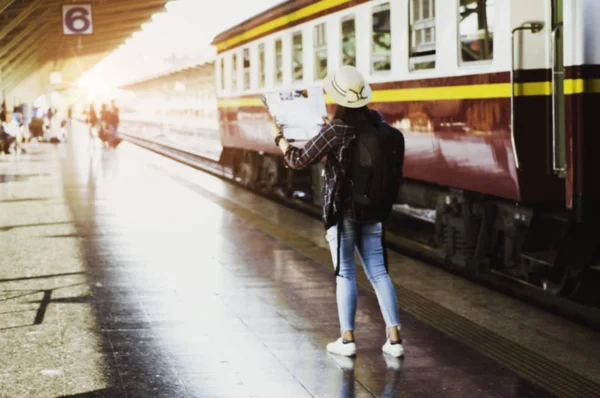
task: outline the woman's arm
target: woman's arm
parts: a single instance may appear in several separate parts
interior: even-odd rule
[[[288,166],[294,169],[300,169],[312,164],[316,163],[321,160],[324,156],[332,150],[339,134],[335,130],[341,126],[334,124],[325,124],[317,135],[308,141],[303,148],[299,148],[292,145],[284,138],[281,132],[277,132],[276,137],[280,136],[278,146],[283,153]]]

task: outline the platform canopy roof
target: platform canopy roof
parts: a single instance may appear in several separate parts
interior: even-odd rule
[[[73,83],[79,76],[126,40],[156,13],[163,11],[166,3],[171,0],[0,0],[0,93],[6,94],[33,75],[41,73],[42,82],[35,85],[42,87],[49,84],[49,71],[62,71],[63,81]],[[92,21],[93,33],[85,35],[65,35],[63,31],[63,5],[77,5],[92,4]]]

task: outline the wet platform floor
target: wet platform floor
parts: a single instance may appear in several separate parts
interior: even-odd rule
[[[552,395],[468,346],[419,321],[403,310],[400,314],[406,354],[400,361],[381,354],[386,332],[373,291],[360,286],[356,336],[358,351],[356,359],[337,357],[326,352],[325,345],[339,336],[335,295],[335,280],[331,269],[307,257],[189,187],[161,172],[144,150],[127,143],[113,151],[89,144],[84,133],[75,133],[67,146],[38,145],[25,156],[0,159],[4,179],[0,184],[0,200],[6,210],[0,213],[4,242],[0,280],[2,291],[0,397],[415,397],[544,397]]]

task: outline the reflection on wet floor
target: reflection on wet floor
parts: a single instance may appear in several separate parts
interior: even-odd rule
[[[81,251],[75,258],[85,267],[84,275],[50,271],[45,274],[64,274],[49,279],[23,275],[9,278],[22,289],[34,283],[45,292],[57,278],[85,278],[89,292],[77,290],[65,297],[42,293],[28,304],[46,310],[41,322],[47,325],[52,309],[91,306],[95,319],[87,328],[99,341],[96,351],[90,354],[103,363],[88,372],[99,372],[104,383],[95,384],[87,396],[168,397],[373,397],[544,397],[550,395],[500,365],[405,313],[401,313],[407,358],[400,360],[384,356],[380,350],[386,335],[374,293],[360,287],[356,337],[359,355],[352,359],[328,354],[323,347],[339,335],[332,269],[308,258],[190,188],[147,165],[147,153],[125,142],[115,151],[88,144],[86,134],[74,134],[67,149],[47,161],[55,165],[64,154],[61,192],[73,217],[72,225],[58,225],[66,219],[47,219],[32,228],[20,228],[28,223],[3,224],[7,233],[31,233],[50,238],[57,248],[65,242],[78,242]],[[86,396],[68,385],[73,376],[65,377],[65,396]],[[302,220],[289,219],[289,225],[303,225]],[[228,189],[222,186],[203,187],[218,190]],[[62,259],[72,261],[72,253]]]
[[[17,182],[24,182],[29,180],[33,178],[37,178],[46,176],[49,174],[0,174],[0,183]]]
[[[98,248],[99,252],[122,261],[125,256],[115,256],[121,247],[127,252],[125,268],[132,285],[127,288],[138,292],[144,317],[137,316],[114,318],[157,333],[152,352],[166,352],[175,371],[189,389],[199,384],[198,393],[207,391],[264,396],[419,396],[461,396],[466,391],[472,396],[519,396],[533,392],[544,394],[507,370],[438,332],[421,324],[407,314],[402,314],[408,353],[405,363],[382,355],[381,350],[385,335],[375,296],[371,291],[360,290],[357,338],[360,355],[355,360],[330,356],[324,349],[325,343],[339,335],[333,277],[329,270],[312,262],[182,185],[171,181],[141,163],[123,165],[124,159],[135,159],[136,148],[126,146],[119,152],[103,153],[101,159],[109,161],[93,165],[95,200],[88,202],[97,210],[111,208],[112,217],[95,217],[96,227],[106,231],[103,236],[108,239],[108,246]],[[114,239],[115,234],[128,242],[125,247]],[[116,196],[122,199],[117,206]]]
[[[46,201],[50,199],[51,198],[43,197],[40,198],[38,197],[34,198],[20,198],[4,199],[0,199],[0,203],[8,203],[27,202]]]

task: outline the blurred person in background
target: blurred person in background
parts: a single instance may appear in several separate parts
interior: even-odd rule
[[[14,106],[13,109],[12,116],[13,120],[17,125],[21,126],[23,122],[22,117],[21,110],[20,106]]]
[[[110,116],[110,124],[114,127],[115,135],[118,130],[118,125],[120,120],[119,115],[120,111],[118,107],[116,106],[114,98],[112,101],[111,99]]]
[[[111,99],[111,105],[109,109],[106,104],[102,104],[102,108],[100,114],[100,119],[102,127],[100,137],[101,139],[106,145],[114,148],[122,141],[118,136],[119,112],[119,108],[115,106],[115,101]]]
[[[103,103],[102,105],[101,103],[100,118],[100,127],[99,136],[102,141],[106,141],[107,133],[108,129],[108,125],[110,117],[110,113],[108,109],[107,104]]]
[[[43,139],[44,135],[44,122],[43,113],[40,108],[34,107],[32,110],[32,115],[30,123],[29,121],[28,127],[30,134],[30,140],[35,139],[39,140]]]
[[[106,104],[102,104],[100,115],[101,127],[101,131],[99,135],[100,139],[104,142],[107,147],[116,147],[120,141],[117,137],[118,115],[118,109],[114,105],[114,101],[111,101],[111,107],[109,108]]]
[[[49,137],[50,122],[49,121],[46,110],[40,107],[33,106],[31,110],[31,119],[28,126],[28,129],[30,133],[29,138],[30,141],[35,138],[38,142],[44,140]]]
[[[4,115],[4,119],[2,122],[0,132],[0,140],[2,144],[2,148],[5,154],[10,154],[10,146],[17,141],[18,136],[20,135],[20,129],[19,125],[17,121],[13,119],[13,113],[10,111],[6,111]]]
[[[87,118],[87,122],[89,126],[89,134],[90,138],[92,138],[94,134],[93,129],[99,126],[98,125],[99,120],[93,104],[90,104],[88,113]]]
[[[4,122],[6,119],[6,103],[4,99],[0,105],[0,123]]]

